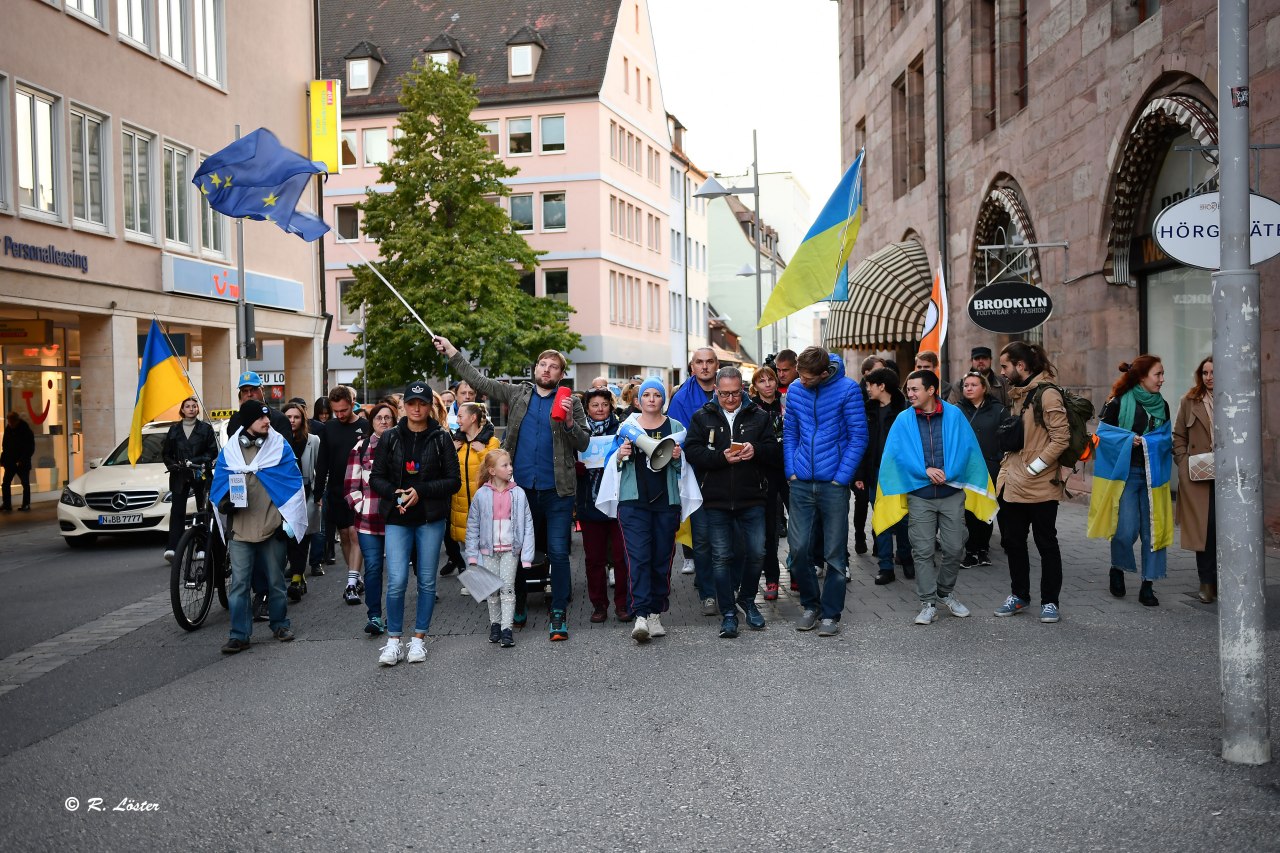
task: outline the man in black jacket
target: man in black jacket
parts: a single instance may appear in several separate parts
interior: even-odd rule
[[[171,506],[167,548],[164,555],[165,560],[171,560],[186,524],[186,508],[188,496],[194,493],[198,508],[209,488],[212,465],[220,450],[211,424],[199,419],[200,403],[194,396],[186,398],[180,406],[180,420],[171,426],[162,445],[162,458],[168,472]]]
[[[22,502],[19,511],[29,511],[31,494],[30,481],[30,472],[35,449],[35,438],[31,427],[15,412],[10,411],[6,419],[6,426],[0,451],[0,463],[5,469],[3,480],[3,501],[0,510],[7,512],[12,511],[11,492],[12,480],[17,477],[23,489]]]
[[[338,530],[340,543],[349,572],[362,572],[363,564],[354,523],[354,514],[342,494],[348,458],[352,449],[371,429],[369,422],[355,415],[353,395],[348,387],[340,385],[330,390],[329,399],[331,415],[321,436],[316,462],[314,494],[323,497],[323,511],[328,530]],[[318,565],[312,564],[311,576],[323,575],[325,571]],[[427,571],[435,571],[432,565]]]
[[[855,487],[864,489],[874,501],[878,475],[889,430],[898,414],[907,408],[907,403],[899,387],[899,378],[896,372],[886,367],[878,367],[868,373],[863,381],[867,396],[868,440],[867,448],[855,477]],[[898,543],[897,554],[903,565],[904,575],[909,579],[914,578],[914,565],[907,533],[907,523],[904,519],[891,529],[875,536],[873,542],[873,549],[879,565],[879,571],[875,580],[876,585],[884,585],[895,581],[893,544],[895,535]]]
[[[768,496],[767,470],[781,465],[781,447],[777,441],[770,416],[754,405],[744,393],[742,375],[736,367],[720,368],[716,378],[716,397],[695,412],[682,449],[696,473],[702,493],[711,548],[716,600],[722,619],[719,636],[732,639],[738,635],[737,607],[741,607],[751,630],[763,629],[766,622],[754,602],[760,577],[764,544],[765,502]]]

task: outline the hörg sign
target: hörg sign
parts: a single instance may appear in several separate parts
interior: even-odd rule
[[[978,290],[969,300],[968,313],[971,320],[982,329],[998,334],[1021,334],[1037,327],[1044,323],[1052,313],[1053,305],[1047,292],[1020,279],[1007,279],[994,282]]]
[[[1158,215],[1153,226],[1153,235],[1161,249],[1173,259],[1185,265],[1212,270],[1220,268],[1220,194],[1216,191],[1187,198],[1167,207]],[[1280,253],[1280,204],[1262,195],[1250,194],[1250,265],[1256,265]]]

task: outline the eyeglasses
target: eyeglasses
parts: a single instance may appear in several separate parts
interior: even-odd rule
[[[718,396],[725,399],[732,399],[741,397],[743,393],[741,389],[737,391],[717,391]]]

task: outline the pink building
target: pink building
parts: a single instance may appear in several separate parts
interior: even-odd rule
[[[520,172],[507,181],[513,194],[502,203],[533,248],[544,251],[539,269],[526,273],[524,286],[534,295],[567,300],[575,309],[570,326],[583,337],[582,348],[571,353],[571,374],[581,386],[601,374],[620,380],[635,374],[668,376],[671,369],[669,278],[670,193],[667,185],[671,145],[646,3],[641,0],[545,0],[532,15],[525,5],[488,0],[458,0],[409,4],[352,3],[327,0],[321,4],[320,33],[323,76],[343,81],[344,171],[326,184],[323,215],[335,226],[325,245],[327,303],[336,317],[328,351],[329,383],[351,381],[362,365],[359,357],[344,354],[354,337],[344,330],[361,318],[341,305],[340,296],[360,253],[374,261],[378,247],[363,236],[354,205],[379,181],[378,163],[387,156],[399,109],[400,79],[416,59],[459,63],[462,72],[476,76],[480,105],[473,118],[488,129],[491,149]],[[429,323],[431,306],[417,306]]]

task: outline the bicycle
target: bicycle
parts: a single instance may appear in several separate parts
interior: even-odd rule
[[[227,580],[230,574],[230,566],[225,545],[214,514],[214,507],[208,499],[207,488],[196,488],[197,511],[192,524],[183,533],[176,548],[172,564],[170,584],[171,602],[176,621],[184,630],[193,631],[200,627],[208,615],[215,589],[222,609],[228,609]],[[207,468],[196,476],[209,476]]]

